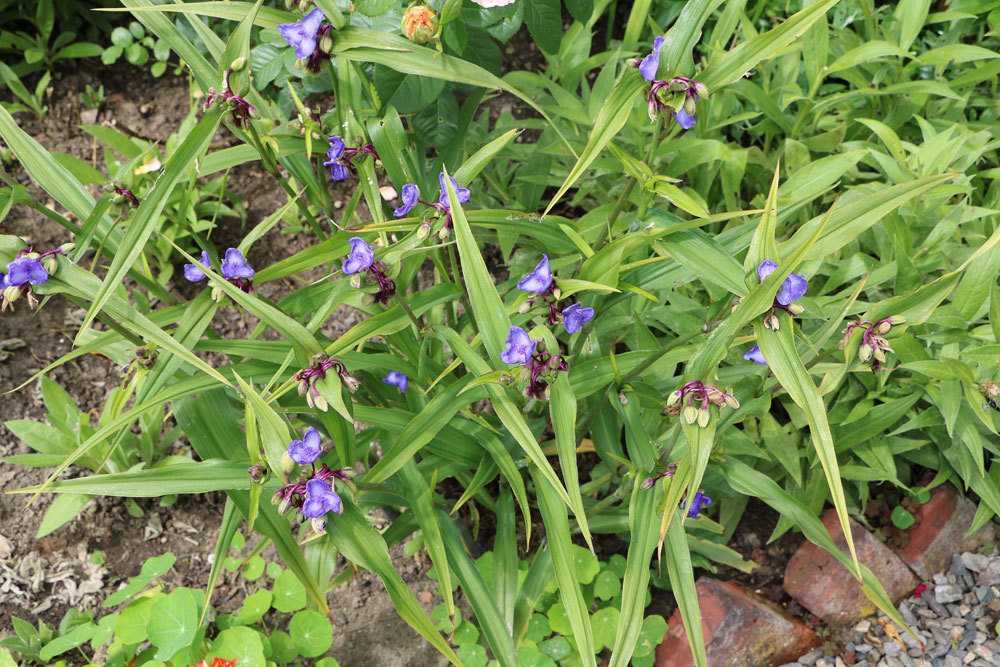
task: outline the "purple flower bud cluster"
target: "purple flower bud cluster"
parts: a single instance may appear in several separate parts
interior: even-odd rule
[[[527,397],[543,400],[547,398],[548,385],[554,380],[559,372],[567,372],[569,368],[568,363],[561,355],[548,353],[543,342],[532,340],[524,329],[518,326],[511,326],[505,347],[500,356],[504,363],[523,366],[528,383],[524,392]]]
[[[337,359],[323,356],[318,356],[310,366],[298,372],[294,377],[298,384],[298,393],[306,397],[306,401],[310,408],[317,407],[322,411],[326,411],[328,404],[316,384],[324,379],[331,370],[336,373],[344,384],[352,393],[358,389],[359,383],[348,371],[343,362]]]
[[[765,327],[772,330],[779,330],[780,323],[775,313],[776,310],[782,310],[793,316],[801,314],[804,310],[800,305],[793,302],[804,296],[808,288],[808,280],[803,276],[796,273],[790,273],[788,277],[783,281],[776,296],[771,310],[764,318]],[[769,259],[765,259],[759,265],[757,271],[758,278],[762,282],[778,268],[778,264]]]
[[[253,289],[252,281],[255,271],[247,262],[242,253],[237,248],[227,248],[219,271],[225,279],[242,291],[249,293]],[[203,269],[212,265],[208,251],[202,251],[198,263],[186,263],[183,267],[184,276],[190,282],[199,282],[205,279],[206,275]]]
[[[288,460],[292,462],[286,475],[285,483],[275,494],[275,501],[283,514],[290,507],[296,508],[303,518],[310,519],[315,532],[324,532],[326,516],[331,512],[339,514],[343,512],[342,501],[334,486],[334,480],[346,481],[347,477],[343,471],[331,469],[323,463],[318,469],[316,463],[322,455],[323,451],[321,436],[315,428],[309,428],[301,440],[292,440],[287,451]],[[293,479],[290,473],[296,465],[301,467],[299,476]]]
[[[396,292],[396,286],[394,281],[388,277],[380,263],[375,260],[375,252],[368,243],[359,237],[353,237],[349,239],[350,251],[342,263],[342,269],[345,274],[354,276],[364,271],[378,284],[378,290],[372,297],[374,302],[387,305]],[[358,277],[356,286],[360,286],[360,275]]]
[[[442,241],[448,237],[452,226],[452,218],[450,208],[450,203],[445,182],[445,172],[440,172],[439,177],[440,190],[438,200],[433,202],[423,200],[418,186],[412,183],[404,184],[401,191],[402,204],[393,211],[395,217],[399,218],[408,215],[419,203],[429,207],[437,213],[438,217],[444,219],[444,224],[440,234]],[[452,186],[455,190],[459,204],[464,204],[471,200],[471,191],[467,188],[460,185],[454,178],[449,176]],[[429,231],[429,221],[425,220],[424,225],[425,232]]]
[[[709,406],[714,405],[718,407],[728,406],[734,409],[739,408],[740,404],[734,396],[711,385],[707,385],[700,381],[692,381],[687,383],[680,389],[670,394],[665,407],[665,413],[674,416],[680,416],[689,424],[697,424],[701,427],[707,427],[711,417]]]
[[[325,17],[321,9],[315,8],[297,22],[278,24],[278,31],[287,44],[294,49],[295,54],[301,64],[307,67],[311,72],[315,73],[319,71],[323,61],[329,58],[332,43],[331,39],[332,25],[324,23]]]
[[[858,329],[863,330],[862,339],[858,349],[858,356],[861,362],[870,365],[873,372],[878,372],[886,361],[886,352],[893,353],[894,351],[884,336],[890,332],[893,325],[898,325],[906,322],[902,317],[894,316],[874,322],[865,320],[849,323],[843,332],[844,336],[840,347],[846,347],[854,331]]]
[[[349,177],[349,169],[352,165],[352,161],[358,156],[367,154],[371,156],[377,161],[379,156],[373,145],[367,144],[356,147],[348,147],[340,136],[332,135],[328,137],[330,145],[323,165],[329,168],[330,176],[333,181],[343,181]]]
[[[700,98],[709,96],[708,90],[705,85],[687,77],[677,76],[667,81],[657,80],[657,73],[659,69],[660,51],[665,41],[665,37],[659,36],[654,39],[651,53],[640,60],[631,61],[637,67],[644,78],[652,84],[647,96],[647,102],[650,119],[654,120],[663,112],[670,112],[672,117],[682,129],[689,130],[696,126],[696,106]]]
[[[563,323],[567,333],[574,334],[580,331],[586,323],[593,319],[595,310],[578,302],[568,306],[560,311],[558,306],[560,291],[554,279],[551,269],[548,256],[544,255],[534,269],[521,279],[517,284],[518,289],[527,293],[536,295],[529,299],[522,310],[526,312],[540,299],[545,298],[548,302],[548,318],[550,324]]]
[[[226,70],[223,76],[223,83],[222,90],[217,92],[214,88],[210,88],[205,100],[204,109],[208,109],[217,102],[227,106],[230,110],[233,123],[238,127],[245,125],[256,112],[256,108],[251,104],[233,91],[230,85],[230,77],[233,70]]]
[[[7,264],[6,274],[0,272],[0,312],[5,310],[21,297],[26,297],[31,308],[37,306],[37,300],[31,290],[31,286],[43,284],[47,282],[52,272],[56,269],[55,256],[63,252],[62,247],[41,254],[34,252],[31,248],[19,252],[16,258]]]

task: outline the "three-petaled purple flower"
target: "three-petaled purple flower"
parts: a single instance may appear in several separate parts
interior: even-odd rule
[[[21,287],[29,284],[36,285],[46,283],[49,277],[48,273],[40,260],[36,258],[25,256],[21,256],[11,261],[7,267],[6,285],[12,287]]]
[[[690,518],[696,518],[699,514],[702,508],[710,506],[712,503],[712,499],[707,495],[698,490],[690,500],[690,505],[688,509],[687,516]]]
[[[776,296],[776,302],[782,306],[788,306],[806,294],[808,284],[806,278],[799,274],[791,273],[783,282]],[[758,265],[757,273],[759,278],[762,282],[772,273],[778,269],[778,265],[770,259],[766,259]]]
[[[664,36],[657,36],[653,42],[652,52],[643,58],[638,66],[639,71],[646,80],[652,82],[656,82],[656,75],[659,68],[660,50],[665,41]]]
[[[506,348],[500,355],[503,362],[510,364],[526,364],[530,359],[535,348],[536,342],[532,340],[524,329],[518,326],[511,326],[508,337],[505,342]]]
[[[228,248],[225,253],[220,270],[221,275],[232,284],[246,293],[252,290],[252,278],[255,274],[254,270],[247,262],[243,254],[236,248]],[[202,250],[198,264],[186,263],[183,267],[183,272],[186,279],[191,282],[199,282],[207,278],[202,266],[211,267],[209,253]]]
[[[471,198],[471,193],[468,188],[460,186],[454,178],[449,176],[452,185],[455,190],[458,202],[461,204],[467,203]],[[450,209],[450,205],[445,182],[445,175],[443,171],[439,174],[440,194],[438,204],[446,209]]]
[[[420,193],[418,186],[409,182],[402,187],[402,205],[394,210],[394,216],[398,218],[407,215],[416,205],[419,201]]]
[[[294,48],[296,57],[300,59],[309,58],[317,48],[317,34],[325,18],[324,13],[317,8],[311,11],[299,21],[294,23],[279,24],[277,29],[288,45]]]
[[[405,393],[408,387],[408,383],[409,379],[407,375],[401,372],[392,369],[383,380],[385,384],[397,387],[400,393]]]
[[[543,255],[542,260],[538,263],[534,269],[517,283],[517,288],[525,292],[541,294],[549,290],[553,282],[553,278],[549,262],[547,255]]]
[[[323,165],[329,168],[332,181],[339,181],[346,180],[349,175],[347,167],[343,160],[345,149],[345,143],[341,137],[337,136],[329,136],[330,147],[326,155],[327,160],[323,162]]]
[[[330,511],[340,514],[343,510],[341,498],[326,481],[314,478],[306,482],[305,497],[301,510],[303,516],[310,519],[323,519]]]
[[[320,433],[314,428],[310,428],[306,432],[301,440],[292,440],[288,448],[288,455],[294,462],[300,465],[308,465],[313,463],[318,460],[322,453],[322,445]]]
[[[581,330],[584,325],[594,317],[596,311],[592,308],[586,307],[579,303],[575,303],[562,310],[562,316],[566,332],[570,334],[574,334]]]
[[[687,130],[691,129],[696,126],[697,121],[694,115],[690,114],[683,108],[678,109],[673,112],[673,116],[682,129]],[[696,104],[698,98],[696,94],[692,99],[693,99]]]
[[[352,248],[342,264],[342,269],[344,273],[348,275],[355,274],[363,270],[370,268],[374,263],[375,253],[369,244],[359,237],[353,237],[348,240]]]
[[[767,362],[759,346],[756,344],[743,355],[743,360],[751,361],[756,364],[767,365]]]

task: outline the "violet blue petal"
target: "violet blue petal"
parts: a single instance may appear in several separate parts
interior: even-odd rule
[[[288,447],[288,454],[298,465],[306,465],[311,464],[318,460],[322,453],[322,448],[321,437],[317,429],[311,427],[304,435],[302,440],[293,440]]]
[[[342,503],[338,494],[333,490],[327,482],[319,479],[311,479],[306,484],[306,497],[301,512],[304,517],[312,519],[322,518],[331,511],[338,513],[342,513]]]
[[[511,326],[508,337],[505,342],[506,348],[501,354],[501,360],[508,364],[524,364],[529,361],[536,345],[535,341],[531,340],[526,332],[523,328],[516,326]]]
[[[767,365],[767,362],[762,353],[758,345],[755,345],[747,351],[743,356],[744,359],[762,365]]]
[[[758,278],[762,282],[772,273],[778,268],[778,265],[770,259],[765,259],[759,264],[757,271]]]
[[[688,510],[688,518],[696,518],[699,514],[702,508],[710,506],[712,503],[712,499],[708,496],[699,491],[693,497],[690,502],[690,506]]]
[[[228,248],[221,265],[221,272],[224,277],[229,280],[236,279],[249,279],[253,277],[256,272],[249,266],[241,252],[235,248]]]
[[[674,118],[683,130],[689,130],[696,126],[697,122],[695,116],[688,114],[683,108],[673,112]]]
[[[384,383],[393,386],[397,387],[400,393],[405,393],[408,387],[408,376],[400,371],[391,370],[383,380]]]
[[[787,306],[805,295],[808,287],[808,283],[805,277],[799,274],[791,273],[783,282],[777,294],[776,299],[779,304]]]
[[[298,22],[281,24],[277,27],[279,32],[288,45],[294,47],[296,57],[300,59],[307,58],[312,55],[316,48],[316,35],[325,17],[322,11],[318,8],[313,10]]]
[[[594,317],[595,311],[593,308],[585,307],[580,303],[574,303],[562,311],[564,326],[567,333],[573,334],[581,330],[584,325]]]
[[[449,177],[456,193],[457,198],[460,204],[467,203],[471,198],[471,194],[470,189],[460,186],[453,177]],[[443,171],[439,175],[440,193],[439,204],[446,208],[450,208],[449,200],[444,179],[445,175]]]
[[[344,273],[350,275],[369,268],[374,262],[375,252],[364,240],[359,237],[353,237],[348,240],[351,245],[351,249],[348,255],[342,263],[342,269]]]
[[[17,258],[10,262],[7,266],[7,284],[10,286],[21,286],[29,283],[33,285],[45,283],[48,279],[48,274],[41,262],[37,259],[25,256]]]
[[[418,202],[420,195],[418,186],[409,182],[402,187],[402,205],[394,210],[394,216],[398,218],[407,215],[415,206]]]
[[[543,257],[533,270],[517,283],[517,288],[523,291],[531,293],[545,293],[550,287],[553,280],[549,262],[547,255],[543,255]]]
[[[186,263],[183,267],[183,272],[186,279],[191,282],[198,282],[206,278],[206,276],[203,270],[196,264],[190,263]],[[207,267],[210,266],[209,252],[203,250],[200,257],[200,264]]]
[[[646,80],[652,82],[656,80],[656,75],[659,68],[660,50],[665,41],[664,36],[658,36],[654,39],[651,53],[644,57],[639,66],[639,71]]]

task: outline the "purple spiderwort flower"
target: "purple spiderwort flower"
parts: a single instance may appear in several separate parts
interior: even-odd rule
[[[449,176],[452,185],[455,190],[458,201],[461,205],[471,200],[471,194],[470,189],[460,186],[454,178]],[[445,175],[442,171],[439,175],[440,192],[439,201],[439,205],[446,209],[450,208],[449,200],[445,183]]]
[[[542,260],[538,263],[534,269],[517,283],[517,288],[522,291],[540,294],[549,290],[553,281],[548,256],[544,254]]]
[[[399,371],[391,370],[383,380],[385,384],[397,387],[401,394],[405,393],[408,387],[408,383],[409,379],[407,375]]]
[[[49,277],[48,273],[40,260],[32,257],[23,256],[15,259],[7,265],[7,273],[6,282],[8,286],[19,287],[29,284],[34,285],[46,283]]]
[[[394,216],[398,218],[406,215],[415,207],[419,200],[420,194],[418,186],[409,182],[402,187],[402,205],[394,210]]]
[[[808,283],[805,277],[799,274],[791,273],[782,284],[776,296],[777,303],[783,306],[788,306],[806,294]],[[779,267],[773,260],[765,259],[758,267],[757,271],[759,279],[763,281]]]
[[[340,514],[343,510],[341,498],[326,481],[314,478],[306,482],[305,499],[300,512],[304,517],[312,519],[322,519],[331,511]]]
[[[652,82],[656,81],[656,75],[659,68],[660,50],[665,41],[664,36],[657,36],[653,42],[652,52],[643,58],[638,67],[639,71],[646,80]]]
[[[329,136],[330,147],[327,153],[327,160],[323,162],[324,166],[329,167],[330,174],[333,181],[339,181],[346,180],[349,175],[348,169],[343,160],[345,149],[345,144],[342,138],[338,136]]]
[[[10,286],[4,273],[0,273],[0,293],[9,286]]]
[[[508,337],[505,342],[506,348],[500,355],[503,362],[510,364],[526,364],[530,359],[535,348],[536,342],[530,339],[527,333],[523,328],[516,326],[511,326]]]
[[[197,264],[187,263],[183,267],[183,272],[186,279],[191,282],[198,282],[205,279],[206,275],[202,269]],[[204,266],[210,266],[210,259],[208,251],[202,251],[200,258],[200,264]]]
[[[320,433],[314,428],[310,428],[306,432],[301,440],[292,440],[288,448],[288,453],[291,459],[296,463],[300,465],[308,465],[313,463],[318,460],[322,453],[322,445]]]
[[[682,129],[689,130],[696,126],[697,121],[694,115],[689,114],[682,108],[673,112],[673,116]]]
[[[344,273],[349,275],[354,274],[371,267],[374,263],[375,253],[368,243],[359,237],[353,237],[348,240],[352,248],[342,264],[342,269]]]
[[[296,57],[302,59],[310,57],[316,49],[317,43],[317,34],[325,17],[322,11],[316,7],[299,21],[295,23],[280,24],[277,29],[288,45],[294,48]]]
[[[755,345],[747,351],[743,356],[743,360],[751,361],[756,364],[767,365],[767,362],[759,346],[760,345]]]
[[[223,260],[221,264],[221,273],[227,280],[234,281],[242,279],[247,281],[255,275],[254,269],[250,267],[243,255],[237,248],[229,248],[226,252]]]
[[[594,317],[595,311],[593,308],[585,307],[580,303],[574,303],[563,310],[562,315],[566,332],[570,334],[576,333],[582,329],[584,325]]]
[[[702,508],[710,506],[712,503],[712,499],[707,495],[698,490],[690,500],[690,505],[687,514],[688,518],[696,518],[699,514]]]

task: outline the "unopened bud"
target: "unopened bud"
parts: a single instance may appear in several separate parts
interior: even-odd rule
[[[355,288],[360,288],[362,283],[362,276],[360,273],[356,273],[351,276],[350,281],[350,285]]]
[[[868,362],[872,357],[872,350],[870,346],[866,344],[862,344],[859,348],[858,354],[861,361],[864,362]]]
[[[323,412],[326,412],[328,409],[328,402],[324,396],[320,393],[312,394],[312,406],[318,409]]]
[[[894,316],[889,317],[889,320],[893,326],[897,326],[902,324],[906,322],[905,318],[900,316]]]
[[[764,317],[764,326],[769,330],[776,331],[780,329],[780,323],[777,317],[773,312]]]
[[[445,226],[438,232],[438,236],[440,240],[445,241],[450,237],[450,232],[449,227]]]
[[[306,69],[308,60],[304,59],[296,59],[294,66],[297,69]]]
[[[258,463],[248,468],[248,473],[251,483],[261,483],[266,475],[266,469]]]
[[[525,302],[518,308],[518,313],[523,314],[527,313],[532,307],[532,303],[530,300]]]
[[[735,409],[739,409],[740,405],[739,401],[733,396],[728,393],[725,398],[725,402],[730,408]]]
[[[417,233],[417,238],[422,241],[426,239],[429,235],[431,230],[430,224],[424,220],[418,228]]]
[[[707,426],[710,420],[710,413],[708,409],[701,409],[698,414],[698,423],[699,427],[703,428]]]
[[[804,312],[804,307],[796,303],[792,303],[786,307],[792,316],[797,316]]]
[[[704,84],[699,82],[694,82],[694,88],[697,95],[702,98],[706,98],[709,97],[709,89]]]
[[[668,397],[666,405],[670,407],[675,406],[679,404],[681,399],[681,392],[671,392]]]
[[[875,359],[882,363],[886,362],[886,357],[884,351],[880,347],[873,350],[872,353]]]
[[[689,424],[694,424],[699,418],[699,410],[693,406],[688,405],[682,410],[682,415],[685,421]]]
[[[658,478],[651,477],[644,480],[642,484],[642,489],[651,489],[657,482]]]
[[[628,397],[627,396],[624,392],[619,392],[619,393],[618,397],[621,405],[628,405],[629,401]]]
[[[235,59],[230,66],[230,71],[234,72],[238,72],[242,70],[246,66],[247,60],[245,57],[240,57]]]
[[[888,321],[883,321],[878,324],[875,330],[878,334],[884,335],[888,333],[891,329],[892,324]]]
[[[401,24],[401,29],[404,35],[411,41],[417,44],[425,44],[434,41],[437,29],[437,16],[432,8],[421,3],[412,5],[404,11]]]
[[[690,96],[686,96],[683,104],[683,108],[685,112],[689,115],[694,116],[696,112],[696,98]]]
[[[56,273],[58,267],[58,263],[54,255],[49,255],[51,256],[46,257],[42,262],[43,267],[50,276]]]
[[[320,51],[324,53],[330,53],[332,50],[333,42],[332,38],[329,34],[325,34],[320,40],[318,46]]]

